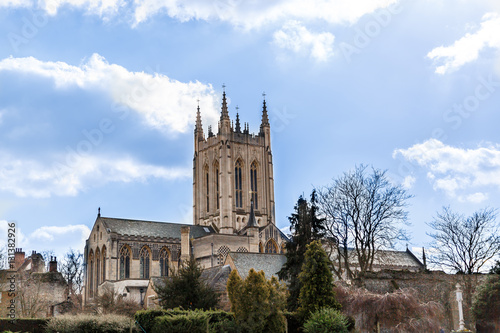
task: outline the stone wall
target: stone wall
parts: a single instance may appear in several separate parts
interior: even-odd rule
[[[475,332],[475,324],[470,311],[472,303],[473,295],[478,285],[485,280],[486,275],[478,274],[471,275],[455,274],[456,275],[447,274],[441,271],[429,271],[417,272],[384,270],[379,272],[370,272],[366,274],[363,282],[359,280],[355,282],[372,292],[384,294],[402,288],[411,288],[416,290],[422,302],[434,301],[443,305],[445,312],[445,317],[442,323],[443,327],[447,333],[453,329],[458,330],[458,307],[456,299],[456,284],[459,282],[463,290],[463,304],[464,316],[466,328],[470,329]]]

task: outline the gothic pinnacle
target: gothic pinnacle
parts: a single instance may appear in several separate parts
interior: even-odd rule
[[[196,121],[195,130],[195,134],[198,134],[199,139],[204,137],[202,125],[200,108],[199,104],[199,100],[198,99],[198,103]]]
[[[225,89],[225,85],[223,85],[223,97],[221,113],[221,120],[226,119],[230,120],[229,119],[229,116],[228,111],[226,97]]]
[[[269,121],[266,104],[265,98],[266,94],[264,92],[263,94],[263,98],[264,96],[263,103],[262,118],[262,122],[261,126],[270,126]]]
[[[237,133],[241,133],[241,129],[239,115],[237,112],[236,117],[236,125],[235,132]]]

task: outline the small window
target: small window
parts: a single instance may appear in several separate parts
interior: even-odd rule
[[[205,232],[209,233],[211,231],[206,227],[203,228]]]
[[[102,240],[102,232],[100,232],[100,240]]]

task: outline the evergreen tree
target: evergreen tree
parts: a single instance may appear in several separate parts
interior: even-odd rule
[[[324,235],[325,231],[324,223],[325,219],[317,216],[318,209],[316,199],[316,193],[314,190],[311,194],[310,204],[302,195],[299,198],[294,208],[294,213],[288,218],[290,222],[290,230],[292,234],[290,241],[286,244],[286,254],[287,260],[285,264],[278,274],[279,278],[288,281],[289,296],[287,302],[288,310],[293,312],[297,309],[300,290],[302,285],[298,277],[303,265],[306,251],[306,246],[313,241],[321,239]]]
[[[168,309],[179,307],[186,309],[201,309],[208,310],[217,306],[218,302],[218,294],[200,278],[203,270],[199,264],[192,256],[190,260],[186,261],[178,271],[173,273],[171,277],[165,277],[163,286],[156,286],[155,289],[160,300],[160,304],[163,308]]]
[[[285,332],[285,318],[282,312],[285,306],[286,290],[274,277],[270,280],[266,280],[265,276],[263,271],[257,272],[253,269],[251,269],[246,279],[243,281],[234,269],[231,273],[227,284],[227,288],[231,305],[231,310],[234,314],[238,326],[243,333]]]
[[[340,309],[341,305],[337,302],[335,293],[333,289],[334,287],[333,278],[331,270],[331,263],[325,251],[322,246],[320,241],[314,241],[307,246],[304,265],[299,276],[302,286],[300,290],[298,314],[303,321],[307,320],[310,315],[320,309],[326,307],[334,309]]]

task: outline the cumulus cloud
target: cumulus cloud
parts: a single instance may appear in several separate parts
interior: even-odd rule
[[[427,169],[427,177],[433,184],[434,189],[438,190],[442,190],[450,196],[462,201],[478,203],[488,199],[488,195],[485,190],[493,186],[500,190],[500,144],[492,145],[470,149],[466,149],[449,146],[436,139],[430,139],[420,144],[417,144],[407,149],[398,149],[394,151],[393,157],[400,155],[409,161],[417,164]]]
[[[334,35],[328,32],[318,33],[314,33],[310,31],[299,22],[293,20],[287,22],[281,29],[274,33],[274,44],[281,48],[287,49],[297,53],[302,53],[304,52],[308,54],[317,61],[327,61],[333,54]]]
[[[83,190],[95,184],[105,184],[111,182],[118,182],[147,181],[152,178],[156,178],[165,180],[184,179],[190,177],[192,172],[190,168],[168,168],[140,163],[130,158],[114,158],[84,155],[74,152],[58,158],[56,162],[51,165],[47,165],[35,160],[18,159],[5,152],[0,152],[0,190],[10,192],[20,197],[30,197],[41,198],[55,196],[74,196]]]
[[[416,178],[413,176],[409,175],[405,177],[402,183],[402,186],[406,189],[411,189],[416,181]]]
[[[29,234],[25,236],[21,231],[22,223],[17,221],[16,226],[17,233],[16,240],[16,247],[21,248],[26,252],[26,256],[30,255],[32,250],[42,253],[46,251],[51,251],[61,260],[70,248],[82,252],[85,245],[85,241],[88,237],[91,230],[85,225],[46,226],[39,227]],[[7,235],[8,221],[0,220],[0,233]],[[1,238],[0,241],[0,249],[6,245],[6,239]]]
[[[184,133],[194,124],[197,99],[200,99],[204,120],[208,120],[209,124],[215,123],[218,116],[216,95],[211,85],[207,85],[197,81],[185,83],[172,79],[159,73],[131,72],[121,66],[114,64],[109,64],[101,55],[93,54],[88,61],[79,66],[75,66],[62,62],[44,62],[32,57],[20,58],[9,57],[0,61],[0,71],[11,71],[44,77],[53,80],[58,89],[77,86],[82,89],[96,89],[109,95],[116,105],[122,105],[135,111],[144,117],[146,123],[154,128],[171,133]]]
[[[483,49],[488,47],[498,49],[500,49],[500,20],[500,15],[497,13],[488,13],[483,16],[480,28],[476,33],[468,33],[463,37],[450,46],[441,46],[434,49],[427,54],[427,57],[443,64],[437,66],[435,72],[440,74],[444,74],[450,71],[458,69],[465,64],[476,60]]]

